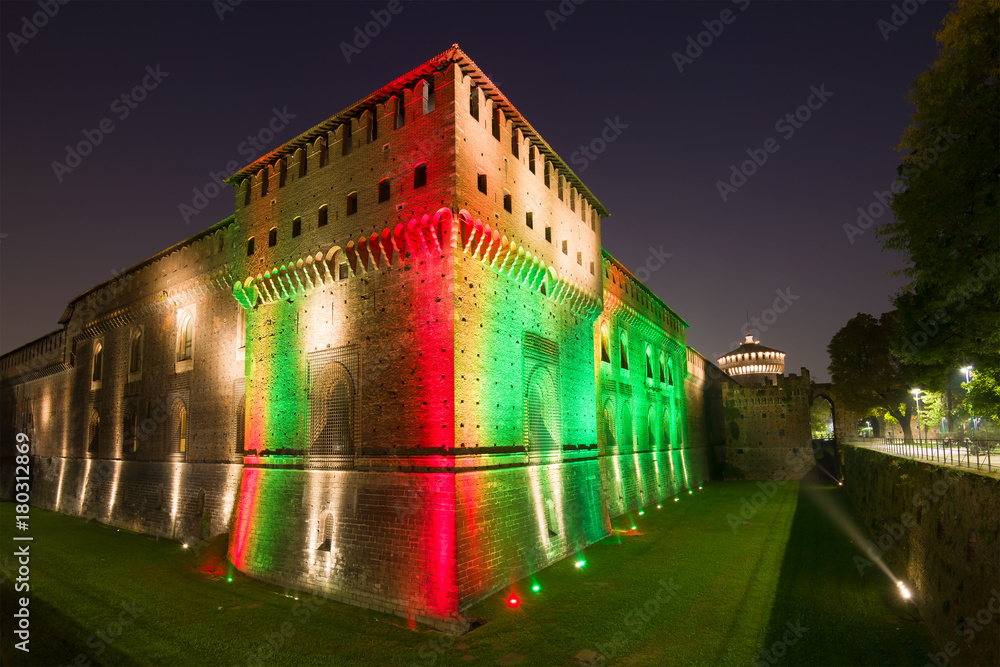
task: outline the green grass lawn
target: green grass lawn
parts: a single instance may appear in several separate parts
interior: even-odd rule
[[[893,582],[877,571],[860,578],[852,561],[856,548],[820,507],[832,503],[853,514],[842,492],[829,485],[786,483],[744,524],[740,505],[760,490],[754,481],[707,484],[704,490],[614,521],[615,535],[584,550],[582,569],[570,557],[535,575],[541,592],[531,592],[532,579],[519,582],[514,589],[523,602],[515,610],[506,605],[508,589],[488,598],[466,612],[487,622],[462,638],[424,629],[408,630],[405,620],[306,595],[297,600],[282,589],[235,574],[232,580],[199,572],[197,558],[176,544],[33,508],[31,515],[31,653],[15,650],[12,621],[14,590],[9,578],[2,584],[2,663],[15,665],[126,664],[182,665],[297,664],[353,665],[490,665],[505,664],[544,665],[579,665],[598,650],[620,665],[752,665],[756,663],[791,665],[923,665],[935,644],[914,610],[900,600]],[[13,504],[0,504],[0,521],[4,534],[0,565],[11,575]]]

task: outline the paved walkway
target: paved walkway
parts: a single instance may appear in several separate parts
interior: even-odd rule
[[[994,452],[984,451],[978,454],[972,453],[965,447],[934,445],[915,443],[897,443],[885,444],[859,438],[844,439],[845,444],[863,447],[905,458],[920,460],[956,468],[969,469],[993,473],[1000,473],[1000,455]]]

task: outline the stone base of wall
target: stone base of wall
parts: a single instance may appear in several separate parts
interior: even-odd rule
[[[815,469],[816,461],[811,444],[807,441],[802,447],[726,446],[725,451],[725,461],[723,469],[725,479],[778,480],[800,480]]]
[[[935,636],[944,654],[937,664],[1000,665],[1000,485],[1000,479],[971,471],[951,469],[925,462],[908,460],[850,445],[841,445],[844,461],[844,485],[857,511],[873,537],[856,563],[865,576],[884,576],[874,563],[881,559],[913,592],[923,618]]]
[[[242,467],[238,464],[128,461],[37,456],[32,458],[31,505],[69,515],[95,519],[106,524],[134,531],[181,541],[193,542],[227,532],[231,518]]]
[[[689,448],[604,456],[600,457],[602,490],[609,515],[613,517],[661,502],[689,489],[695,489],[707,479],[709,466],[706,446]]]

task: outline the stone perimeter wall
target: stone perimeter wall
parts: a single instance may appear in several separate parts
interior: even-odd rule
[[[1000,479],[977,473],[909,460],[850,445],[843,445],[845,490],[873,537],[863,556],[873,562],[879,557],[912,588],[921,614],[943,650],[948,664],[973,665],[1000,665]],[[877,567],[858,561],[865,576],[882,576]]]

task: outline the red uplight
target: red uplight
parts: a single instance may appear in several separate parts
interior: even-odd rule
[[[520,599],[515,595],[511,595],[507,600],[507,605],[512,608],[518,607],[520,603]]]

